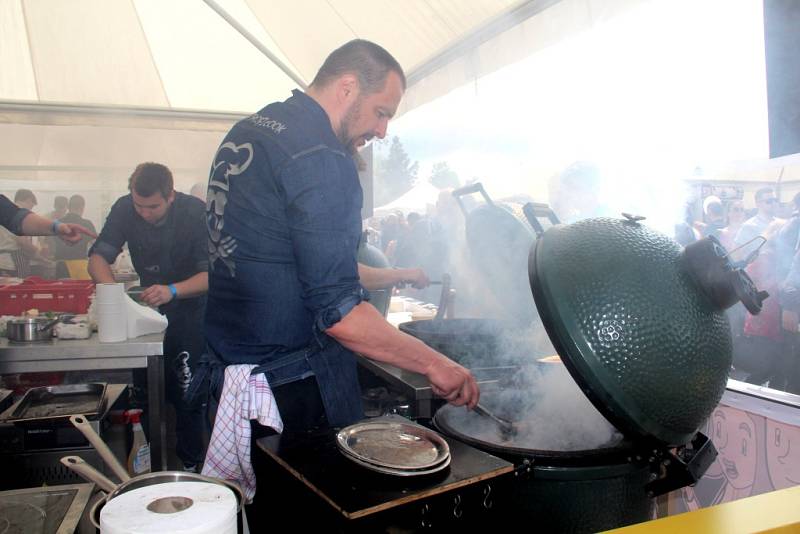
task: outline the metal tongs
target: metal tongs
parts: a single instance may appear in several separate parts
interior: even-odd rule
[[[488,410],[479,403],[475,406],[474,410],[477,414],[490,419],[495,423],[496,423],[500,430],[502,439],[506,441],[514,437],[517,433],[517,429],[514,423],[506,419],[500,417]]]

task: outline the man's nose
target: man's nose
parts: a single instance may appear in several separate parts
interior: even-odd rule
[[[386,135],[388,127],[388,119],[382,119],[379,123],[375,131],[375,136],[380,139],[384,139]]]

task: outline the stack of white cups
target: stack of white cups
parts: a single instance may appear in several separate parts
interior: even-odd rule
[[[96,310],[98,329],[99,342],[115,342],[127,340],[127,327],[126,296],[123,283],[101,283],[96,285],[96,290],[94,302]]]

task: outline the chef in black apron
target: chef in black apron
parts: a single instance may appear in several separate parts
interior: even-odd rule
[[[111,266],[127,242],[133,265],[145,290],[141,297],[143,302],[156,308],[167,317],[169,323],[164,340],[164,353],[166,360],[166,393],[176,410],[176,451],[186,470],[195,470],[204,459],[204,439],[208,424],[201,406],[189,406],[184,402],[183,395],[191,380],[194,364],[204,350],[203,322],[208,284],[208,261],[204,213],[205,207],[197,198],[174,191],[171,172],[163,164],[143,163],[136,168],[129,181],[130,193],[116,200],[97,240],[89,251],[89,272],[96,283],[114,282]]]

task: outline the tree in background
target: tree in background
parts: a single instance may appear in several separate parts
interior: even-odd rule
[[[438,162],[433,165],[429,180],[431,184],[440,189],[452,188],[456,188],[460,187],[460,180],[457,173],[450,168],[446,162]]]
[[[412,162],[405,150],[398,136],[393,136],[388,154],[386,158],[378,161],[375,174],[375,206],[382,206],[401,196],[412,188],[417,176],[418,162]]]

